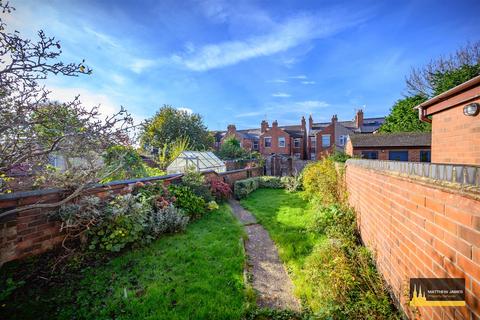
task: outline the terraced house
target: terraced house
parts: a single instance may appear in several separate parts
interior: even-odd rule
[[[380,126],[384,123],[386,117],[364,118],[363,110],[359,109],[356,113],[354,119],[349,121],[338,121],[337,115],[333,115],[330,122],[314,123],[312,116],[309,117],[309,125],[307,147],[308,151],[308,159],[312,160],[319,159],[335,151],[335,150],[343,152],[349,135],[369,133],[373,133],[377,131]]]
[[[232,136],[239,140],[243,148],[248,151],[258,151],[263,155],[279,154],[293,157],[294,159],[307,160],[312,160],[319,159],[337,150],[343,152],[349,135],[369,133],[375,133],[385,120],[385,117],[364,118],[363,111],[358,109],[353,120],[345,121],[338,121],[337,115],[333,115],[330,122],[315,123],[311,114],[308,120],[308,127],[305,117],[302,117],[298,125],[289,125],[283,126],[278,124],[278,121],[274,120],[271,127],[266,119],[261,122],[260,128],[241,130],[237,130],[235,125],[232,124],[228,126],[226,131],[216,133],[216,147],[218,150],[225,139]]]

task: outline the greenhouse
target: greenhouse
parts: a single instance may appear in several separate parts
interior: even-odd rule
[[[167,173],[183,173],[192,168],[196,171],[205,171],[212,170],[218,173],[226,171],[226,167],[224,162],[218,158],[215,154],[211,152],[201,151],[183,151],[179,156],[175,158],[172,162],[167,168]]]

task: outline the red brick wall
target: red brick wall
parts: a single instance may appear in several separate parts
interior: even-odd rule
[[[5,262],[39,254],[48,251],[63,241],[64,236],[60,231],[60,222],[52,219],[49,215],[50,209],[33,209],[0,217],[0,266]],[[62,191],[44,191],[14,194],[8,195],[7,199],[0,199],[0,213],[22,206],[37,203],[52,203],[61,200],[63,197]],[[136,180],[113,182],[106,185],[97,187],[89,190],[88,194],[97,196],[101,198],[107,197],[108,195],[129,192],[128,187],[138,181],[147,179],[136,179]],[[249,177],[262,175],[264,168],[250,168],[226,172],[219,175],[214,172],[210,172],[206,173],[207,178],[212,177],[217,177],[232,185],[236,180],[245,179]],[[163,180],[167,183],[182,177],[177,175],[173,178],[160,177],[150,178],[146,178],[150,181],[159,180]]]
[[[326,127],[320,132],[317,133],[316,138],[316,159],[320,159],[326,156],[327,156],[333,152],[333,148],[335,141],[335,126],[333,122],[332,124]],[[326,147],[322,145],[322,135],[324,135],[325,134],[330,134],[330,146]]]
[[[462,105],[436,113],[432,117],[432,162],[439,163],[450,163],[461,164],[480,165],[480,115],[473,117],[463,115],[463,103]],[[480,104],[480,98],[475,101]]]
[[[431,184],[362,168],[349,163],[345,172],[350,204],[356,209],[362,240],[375,253],[377,266],[409,317],[414,318],[411,310],[405,305],[408,299],[405,295],[410,277],[466,277],[466,295],[467,307],[451,307],[419,308],[421,319],[477,319],[480,315],[480,194],[467,194],[455,189],[449,189]]]
[[[289,155],[292,153],[290,147],[292,142],[288,133],[277,127],[271,127],[265,132],[261,134],[259,143],[260,153],[264,155],[269,155],[272,153],[284,154]],[[271,147],[269,148],[265,147],[264,138],[267,137],[271,137],[272,139]],[[285,137],[285,147],[278,147],[278,137]]]
[[[389,151],[408,151],[408,161],[415,162],[420,162],[420,151],[428,151],[430,148],[408,148],[410,149],[402,148],[385,148],[381,149],[369,148],[358,148],[352,149],[350,141],[349,142],[346,149],[347,154],[354,156],[361,157],[362,152],[369,151],[378,151],[378,160],[389,160]]]

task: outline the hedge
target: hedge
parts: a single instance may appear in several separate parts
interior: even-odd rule
[[[285,187],[286,180],[291,177],[282,177],[282,178],[274,176],[261,176],[259,177],[254,177],[242,180],[239,180],[234,183],[234,194],[235,198],[239,200],[245,198],[249,194],[259,188],[264,188],[281,189]]]

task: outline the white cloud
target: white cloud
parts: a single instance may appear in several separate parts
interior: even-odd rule
[[[308,101],[304,101],[296,102],[295,104],[296,106],[301,108],[310,109],[321,108],[328,107],[329,105],[327,102],[318,100],[306,100]]]
[[[134,58],[129,66],[129,67],[133,72],[137,73],[141,73],[146,69],[155,66],[157,63],[157,61],[150,59],[148,59]]]
[[[291,95],[287,93],[281,92],[276,92],[278,93],[273,93],[272,95],[273,97],[282,98],[286,98],[291,97]]]
[[[86,32],[94,36],[101,42],[109,45],[115,48],[121,47],[120,46],[116,40],[114,38],[103,33],[98,32],[94,30],[89,27],[86,26],[82,29]]]
[[[263,115],[266,113],[259,111],[255,111],[253,112],[248,112],[244,113],[236,114],[235,115],[236,118],[251,117]]]
[[[315,81],[303,81],[300,83],[307,85],[312,85],[316,83]]]
[[[193,110],[189,108],[181,107],[179,108],[177,108],[177,110],[187,112],[188,114],[192,114],[193,112]]]
[[[287,80],[279,79],[273,79],[275,80],[271,80],[267,82],[274,83],[285,83],[289,82]]]
[[[125,84],[126,80],[126,78],[118,74],[114,73],[111,75],[111,79],[115,84],[120,85],[121,85]]]
[[[334,21],[334,17],[324,18],[317,16],[302,15],[289,19],[285,22],[278,24],[268,33],[251,37],[243,40],[229,41],[213,44],[206,45],[200,48],[193,53],[186,52],[172,56],[173,60],[182,64],[189,69],[196,71],[203,71],[235,64],[242,61],[257,57],[270,55],[285,51],[313,39],[326,37],[351,24],[346,16],[342,21],[344,23],[341,25]],[[223,18],[222,10],[217,11],[215,6],[210,7],[216,14]]]
[[[294,79],[307,79],[307,76],[305,75],[298,75],[296,76],[292,76],[289,78]]]
[[[98,107],[99,111],[103,118],[110,116],[114,114],[120,110],[120,105],[111,100],[106,94],[98,93],[92,91],[84,88],[77,88],[57,87],[53,87],[51,86],[47,88],[51,91],[49,96],[50,100],[55,100],[61,102],[66,102],[73,101],[77,95],[83,106],[87,109],[90,109],[94,107]],[[143,121],[145,117],[132,113],[132,117],[134,118],[134,122],[137,124]]]

